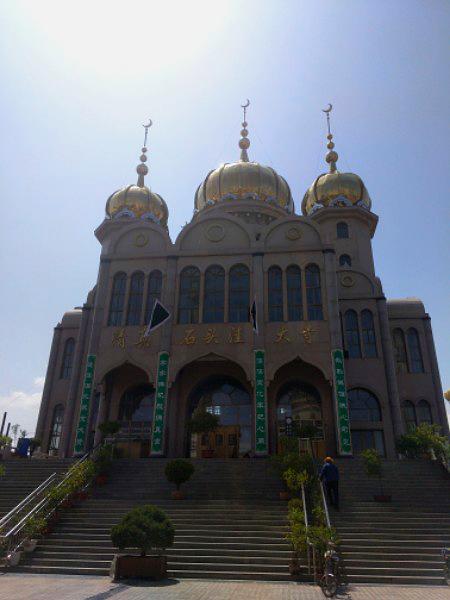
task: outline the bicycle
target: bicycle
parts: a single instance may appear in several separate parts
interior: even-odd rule
[[[328,548],[324,555],[325,560],[324,573],[320,580],[319,584],[323,593],[327,598],[331,598],[335,596],[337,592],[339,584],[339,556],[335,549],[334,543],[330,542],[328,544]]]

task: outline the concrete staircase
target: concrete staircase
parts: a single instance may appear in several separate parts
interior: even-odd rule
[[[342,459],[337,461],[340,471],[341,511],[332,511],[331,518],[339,533],[341,540],[341,554],[348,582],[419,584],[446,584],[444,562],[440,554],[441,548],[450,546],[450,478],[439,465],[424,461],[383,461],[385,494],[392,494],[392,503],[378,503],[373,500],[373,494],[380,494],[378,482],[367,478],[360,460],[354,459]]]
[[[270,471],[268,461],[264,459],[235,460],[199,459],[193,460],[196,470],[192,479],[184,487],[188,497],[182,501],[172,501],[169,494],[173,488],[166,480],[164,474],[166,459],[143,459],[133,461],[123,460],[117,461],[109,483],[103,487],[97,488],[91,498],[66,512],[53,533],[41,542],[27,564],[22,564],[19,569],[27,572],[107,575],[115,551],[110,540],[110,528],[133,506],[149,503],[156,504],[165,510],[173,520],[176,530],[175,546],[167,551],[170,575],[174,577],[268,580],[290,580],[288,565],[291,553],[289,545],[284,538],[287,528],[286,502],[278,501],[280,485],[277,477]]]
[[[52,458],[44,460],[38,460],[14,458],[0,462],[5,466],[6,474],[0,480],[0,518],[13,508],[54,472],[61,473],[67,471],[73,461],[72,459],[62,459]]]

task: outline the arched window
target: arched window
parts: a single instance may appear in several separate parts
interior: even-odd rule
[[[398,328],[393,330],[392,335],[393,344],[394,358],[396,365],[396,369],[398,373],[404,373],[408,371],[406,348],[404,334],[402,329]]]
[[[203,315],[203,323],[219,323],[224,321],[224,300],[225,278],[225,271],[221,266],[215,265],[210,267],[206,270],[205,277]]]
[[[417,422],[416,417],[416,413],[414,404],[408,400],[404,400],[402,404],[402,411],[404,422],[406,426],[406,430],[409,431],[413,430],[416,426]]]
[[[74,338],[68,338],[65,343],[62,361],[60,375],[60,379],[70,379],[72,372],[73,362],[74,356],[75,342]]]
[[[337,238],[343,239],[345,238],[349,238],[349,233],[348,224],[344,222],[339,222],[336,227],[337,231]]]
[[[199,319],[199,301],[200,279],[200,271],[195,267],[187,267],[180,273],[179,294],[178,323],[182,324],[189,324],[198,323]]]
[[[312,264],[307,266],[305,270],[306,288],[307,309],[308,315],[308,320],[322,320],[323,318],[322,299],[321,290],[320,271],[318,265]]]
[[[143,303],[144,289],[144,274],[141,272],[136,272],[131,276],[130,287],[130,292],[128,302],[127,318],[126,323],[128,325],[139,325],[141,322],[142,307]]]
[[[341,254],[339,258],[339,265],[342,266],[351,266],[352,263],[351,258],[348,254]]]
[[[48,451],[55,451],[59,448],[62,430],[64,411],[64,406],[61,404],[57,404],[54,408],[52,422],[50,432],[50,437],[49,442]]]
[[[361,358],[361,347],[360,342],[358,320],[357,313],[353,310],[347,310],[344,316],[345,342],[345,346],[348,353],[349,358]]]
[[[283,321],[284,318],[283,313],[283,295],[282,272],[281,268],[277,266],[271,266],[268,272],[268,299],[269,321]]]
[[[295,265],[291,265],[286,269],[287,286],[288,321],[299,321],[303,320],[302,294],[301,275],[301,271],[299,267]]]
[[[108,320],[108,325],[113,326],[120,326],[122,322],[122,317],[124,309],[126,285],[126,273],[120,272],[114,276],[112,290]]]
[[[424,372],[424,369],[422,356],[419,338],[417,330],[413,328],[409,328],[407,332],[407,338],[410,361],[411,369],[412,373],[420,373]]]
[[[419,425],[423,423],[432,424],[432,415],[430,406],[427,401],[422,399],[417,405],[417,421]]]
[[[348,391],[348,395],[350,414],[350,421],[358,421],[379,422],[382,420],[380,407],[377,398],[369,391],[362,388],[355,388]]]
[[[155,270],[150,273],[148,281],[146,304],[145,313],[145,324],[149,323],[153,307],[157,299],[160,300],[161,298],[162,280],[162,274],[159,270]]]
[[[240,322],[246,322],[249,320],[250,300],[250,275],[249,270],[244,264],[239,264],[231,267],[229,274],[229,308],[228,321],[233,323]]]
[[[371,310],[366,309],[361,312],[361,320],[362,336],[364,352],[364,356],[367,358],[373,358],[377,357],[376,339],[375,332],[373,316]]]

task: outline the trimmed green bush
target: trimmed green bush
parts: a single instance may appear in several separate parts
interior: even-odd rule
[[[196,434],[209,433],[214,431],[218,428],[220,420],[218,415],[215,415],[203,409],[196,409],[194,412],[190,421],[190,429],[192,433]]]
[[[175,484],[178,491],[181,485],[190,479],[195,469],[191,462],[180,458],[181,459],[175,459],[167,463],[165,469],[165,474],[168,481]]]
[[[142,557],[154,551],[161,553],[164,549],[173,545],[175,532],[172,522],[164,511],[153,505],[147,505],[133,509],[127,514],[120,523],[112,527],[111,532],[112,543],[121,550],[138,548]]]
[[[432,456],[433,454],[440,460],[447,460],[450,456],[450,444],[447,437],[440,434],[440,426],[423,423],[413,430],[402,436],[397,441],[397,448],[398,452],[410,458],[419,458],[425,456]]]

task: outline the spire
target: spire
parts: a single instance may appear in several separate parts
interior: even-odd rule
[[[149,123],[143,126],[145,130],[144,141],[142,149],[141,148],[142,153],[140,157],[141,162],[136,168],[138,175],[137,187],[144,187],[144,178],[148,172],[148,168],[145,163],[147,160],[147,146],[146,148],[148,134],[148,130],[152,125],[153,123],[151,119],[149,119]]]
[[[243,108],[243,119],[242,126],[243,128],[240,133],[242,137],[239,141],[239,148],[241,149],[240,160],[242,162],[249,162],[247,151],[250,145],[250,141],[247,136],[248,134],[246,118],[246,111],[250,103],[248,98],[246,104],[240,106]]]
[[[335,146],[334,142],[332,141],[333,137],[330,128],[330,113],[333,107],[330,103],[327,109],[322,109],[323,112],[326,113],[328,134],[327,137],[328,140],[327,147],[329,151],[325,156],[326,162],[330,164],[330,173],[333,173],[337,171],[336,163],[338,159],[338,155],[336,151],[333,150]]]

